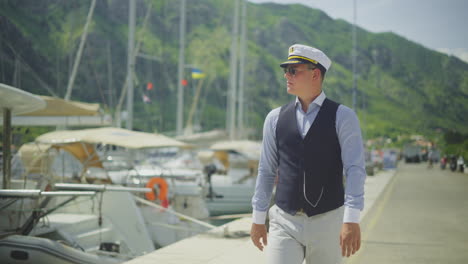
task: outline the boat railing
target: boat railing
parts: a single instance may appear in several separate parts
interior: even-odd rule
[[[158,209],[163,210],[167,212],[175,215],[179,217],[195,223],[208,228],[211,229],[216,228],[216,226],[210,224],[197,219],[181,213],[179,213],[171,209],[166,208],[162,206],[151,202],[136,196],[134,196],[135,201]]]
[[[0,197],[23,198],[37,198],[42,197],[65,196],[92,196],[96,194],[96,192],[92,191],[83,192],[75,191],[42,191],[38,189],[25,190],[9,189],[2,189],[4,190],[0,190]]]
[[[135,192],[143,192],[145,193],[153,191],[151,188],[131,187],[127,187],[111,185],[85,184],[75,184],[59,183],[54,185],[55,188],[59,190],[84,190],[100,192],[109,191]],[[210,229],[217,227],[210,224],[189,216],[164,207],[136,196],[133,197],[137,202],[156,208],[163,210],[168,213],[173,214],[179,217],[195,223],[202,226],[206,227]]]
[[[128,187],[112,185],[104,184],[83,184],[63,183],[58,183],[53,185],[58,190],[68,190],[91,191],[100,192],[109,191],[126,192],[130,192],[145,193],[150,192],[153,190],[151,188],[137,187]]]

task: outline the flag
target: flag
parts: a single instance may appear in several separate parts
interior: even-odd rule
[[[205,77],[205,73],[203,73],[200,69],[192,68],[192,78],[195,79],[201,79]]]
[[[146,90],[149,90],[147,91],[152,90],[153,90],[154,87],[153,86],[152,82],[148,82],[147,85]]]
[[[144,103],[151,103],[151,99],[145,94],[143,92],[142,97],[142,99]]]

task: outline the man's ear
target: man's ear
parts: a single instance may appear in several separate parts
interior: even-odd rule
[[[314,80],[317,79],[321,80],[319,79],[321,79],[321,74],[320,70],[318,70],[317,68],[313,70],[314,77],[313,75]]]

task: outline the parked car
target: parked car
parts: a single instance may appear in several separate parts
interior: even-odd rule
[[[386,149],[383,154],[383,168],[386,169],[392,169],[396,168],[397,164],[397,152],[396,150]]]
[[[414,145],[408,145],[404,147],[403,154],[404,158],[406,163],[410,163],[413,162],[418,163],[422,161],[422,157],[421,153],[422,149],[420,146]]]

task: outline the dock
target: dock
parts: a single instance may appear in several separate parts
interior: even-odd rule
[[[130,260],[125,264],[150,264],[154,263],[177,264],[187,263],[194,264],[227,264],[250,263],[266,263],[265,253],[257,249],[250,240],[250,230],[252,222],[250,217],[245,217],[218,227],[206,233],[182,240],[170,245],[140,257]],[[377,175],[367,177],[365,188],[365,207],[361,215],[361,219],[365,217],[394,175],[396,170],[380,171]]]
[[[468,219],[468,174],[457,172],[453,172],[448,169],[442,170],[437,166],[429,169],[426,163],[418,164],[411,163],[407,164],[403,163],[398,167],[398,171],[367,215],[361,223],[362,239],[361,248],[356,255],[348,259],[347,264],[403,264],[410,263],[415,264],[438,263],[451,264],[468,263],[468,230],[466,226]]]
[[[236,263],[260,263],[265,255],[251,244],[250,235],[251,218],[243,218],[216,228],[206,233],[182,240],[143,256],[134,259],[124,263],[133,264],[144,264],[157,263],[174,264],[179,263],[203,264],[225,263],[223,264]]]

